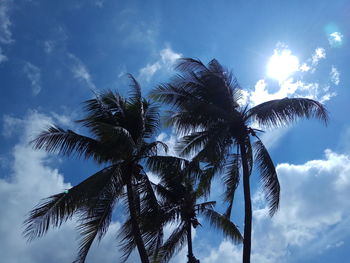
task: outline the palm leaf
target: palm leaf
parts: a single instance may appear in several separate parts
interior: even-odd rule
[[[30,212],[28,218],[23,222],[26,226],[23,234],[29,241],[42,236],[48,231],[50,227],[59,227],[64,222],[71,218],[76,211],[89,204],[93,198],[102,193],[107,185],[108,186],[114,180],[116,185],[121,185],[118,173],[118,167],[114,166],[110,166],[96,173],[76,186],[72,188],[66,193],[57,194],[45,199],[36,207]]]
[[[225,213],[226,217],[230,218],[233,205],[234,198],[236,189],[237,189],[240,179],[240,168],[241,164],[240,157],[238,154],[234,154],[231,158],[232,158],[230,162],[228,164],[226,168],[226,172],[223,177],[224,181],[224,184],[226,188],[224,195],[224,201],[228,203],[228,207]]]
[[[280,197],[280,186],[275,168],[272,160],[267,150],[264,145],[259,138],[254,144],[255,154],[255,158],[258,167],[260,171],[260,175],[263,183],[263,189],[266,195],[267,200],[269,205],[270,214],[271,216],[278,210]]]
[[[224,236],[230,238],[233,242],[237,243],[242,242],[243,239],[236,225],[227,218],[226,216],[222,215],[211,209],[204,208],[200,210],[200,214],[204,215],[211,225],[212,226],[219,230],[223,232]]]
[[[250,109],[247,113],[247,119],[251,118],[257,121],[261,126],[276,127],[283,126],[289,123],[294,121],[298,118],[306,118],[308,119],[313,117],[321,120],[327,123],[328,119],[328,115],[327,111],[324,106],[320,103],[311,99],[301,98],[283,98],[285,99],[272,100],[258,105]]]
[[[86,257],[95,238],[98,236],[98,240],[100,241],[107,231],[111,220],[114,204],[117,197],[121,194],[120,191],[123,188],[120,188],[119,193],[112,191],[107,191],[101,194],[97,199],[94,205],[85,209],[82,213],[81,218],[81,223],[78,227],[79,233],[80,231],[81,238],[78,256],[74,263],[81,263],[85,262]]]
[[[164,262],[168,262],[174,254],[176,254],[183,246],[186,240],[187,236],[187,224],[183,221],[179,226],[178,225],[164,244],[161,249],[160,253],[160,257],[163,263]]]
[[[47,130],[42,132],[38,137],[31,142],[35,150],[36,149],[42,149],[48,152],[57,152],[63,155],[70,155],[74,153],[79,156],[83,156],[86,158],[93,157],[96,161],[100,162],[105,159],[101,156],[102,146],[99,142],[89,137],[84,136],[76,133],[70,130],[65,130],[59,127],[51,126]]]

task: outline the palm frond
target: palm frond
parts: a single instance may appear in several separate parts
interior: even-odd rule
[[[243,239],[241,234],[236,225],[225,216],[220,214],[215,211],[211,209],[203,208],[205,209],[200,210],[200,213],[205,216],[205,217],[213,227],[223,232],[224,236],[230,238],[233,242],[237,243],[242,242]]]
[[[174,254],[176,254],[183,246],[187,238],[187,223],[183,222],[178,226],[177,226],[170,236],[161,248],[160,253],[161,262],[168,262]]]
[[[78,256],[74,263],[84,263],[87,255],[93,242],[97,235],[99,242],[107,231],[111,220],[114,205],[115,201],[121,193],[120,190],[123,188],[119,188],[119,193],[110,190],[103,193],[97,197],[92,207],[87,207],[82,211],[81,220],[80,218],[81,223],[78,227],[81,236]]]
[[[166,153],[168,152],[168,147],[164,142],[158,141],[154,141],[150,143],[148,143],[144,142],[143,145],[142,145],[138,155],[143,158],[152,157],[157,155],[159,151],[162,151]]]
[[[144,112],[145,132],[144,136],[146,137],[144,138],[151,138],[154,134],[159,128],[160,121],[159,110],[159,106],[151,103],[145,100],[143,102]]]
[[[111,184],[122,185],[120,175],[117,166],[110,166],[96,173],[76,186],[70,189],[66,192],[54,195],[46,199],[42,200],[42,202],[30,212],[24,223],[26,227],[23,233],[26,238],[30,241],[34,239],[42,236],[48,231],[50,227],[59,227],[64,222],[71,218],[76,211],[87,205],[97,196],[103,192],[105,188]]]
[[[179,61],[178,62],[176,66],[176,70],[178,70],[184,73],[191,72],[197,72],[195,71],[204,72],[209,71],[209,70],[199,59],[187,58],[181,58],[177,60]]]
[[[89,137],[78,134],[70,130],[65,130],[59,127],[51,126],[45,131],[44,131],[31,142],[34,149],[42,149],[48,152],[57,152],[63,155],[70,155],[74,153],[79,156],[83,156],[86,158],[93,157],[96,161],[100,162],[105,160],[104,156],[100,154],[102,151],[102,145],[97,141]]]
[[[258,105],[252,108],[247,112],[246,119],[250,118],[257,121],[259,125],[271,127],[277,127],[286,125],[294,121],[298,118],[316,118],[327,123],[328,119],[328,115],[327,111],[323,105],[315,100],[303,98],[283,98],[285,99],[272,100]]]
[[[273,216],[278,209],[279,205],[280,195],[280,186],[274,164],[267,150],[264,145],[259,138],[254,144],[255,154],[255,159],[260,172],[261,179],[263,184],[263,191],[264,191],[269,205],[270,215]]]
[[[237,189],[240,179],[240,165],[241,167],[240,155],[236,154],[235,154],[230,158],[232,158],[230,162],[228,164],[226,168],[226,172],[223,177],[225,188],[226,188],[224,194],[224,201],[228,203],[228,207],[225,213],[226,218],[230,218],[233,205],[234,198],[236,189]]]
[[[130,86],[131,88],[129,94],[130,100],[134,103],[139,103],[141,104],[142,97],[141,92],[141,88],[139,84],[135,78],[134,78],[132,74],[127,74],[127,75],[131,81],[131,85]]]
[[[135,237],[133,233],[132,226],[130,218],[122,225],[118,232],[117,239],[120,240],[119,245],[123,253],[121,257],[120,258],[120,262],[124,263],[129,257],[132,252],[136,247]]]
[[[183,170],[185,166],[189,164],[189,161],[183,158],[176,157],[172,156],[162,156],[158,155],[156,156],[152,156],[147,159],[146,163],[148,168],[153,172],[160,175],[162,178],[166,179],[168,174],[174,172],[178,173],[182,170]]]

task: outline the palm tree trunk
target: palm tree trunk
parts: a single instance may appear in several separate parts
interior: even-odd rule
[[[246,152],[246,145],[245,147],[244,142],[240,143],[243,171],[243,188],[244,192],[245,210],[244,229],[243,252],[243,263],[250,263],[251,246],[251,242],[252,220],[252,209],[250,191],[250,174],[249,170],[247,157]]]
[[[131,180],[127,180],[127,191],[128,203],[131,220],[132,225],[132,229],[140,257],[142,263],[149,263],[149,260],[147,252],[142,238],[141,233],[137,219],[138,217],[135,204],[134,194],[133,192]]]
[[[193,254],[192,242],[191,229],[191,224],[190,220],[188,220],[186,228],[187,228],[187,235],[188,251],[188,263],[193,263],[195,262],[195,258]]]

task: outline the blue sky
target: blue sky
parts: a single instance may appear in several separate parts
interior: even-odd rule
[[[327,127],[316,121],[300,121],[291,127],[267,132],[262,136],[277,166],[282,189],[280,210],[272,219],[267,216],[257,176],[253,176],[253,202],[254,214],[252,262],[266,263],[285,262],[346,262],[346,253],[350,248],[350,120],[348,112],[350,95],[350,80],[349,23],[350,2],[345,0],[293,1],[140,1],[90,0],[80,1],[0,0],[0,131],[0,219],[0,253],[5,262],[68,262],[74,258],[77,245],[73,221],[58,230],[51,231],[45,238],[27,244],[20,235],[24,215],[42,198],[56,193],[77,183],[99,168],[92,163],[80,160],[63,158],[32,150],[28,143],[38,132],[50,123],[81,130],[73,121],[81,116],[82,101],[91,98],[94,90],[116,89],[123,94],[127,94],[128,82],[125,73],[131,73],[140,81],[145,95],[158,83],[168,80],[174,72],[173,65],[179,57],[195,57],[207,62],[214,57],[234,72],[245,93],[244,102],[253,105],[270,99],[305,96],[324,102],[330,114],[330,121]],[[215,232],[204,227],[197,228],[194,239],[196,256],[204,263],[223,262],[241,262],[241,247],[233,245]],[[110,230],[99,246],[95,245],[86,262],[117,262],[119,254],[115,234],[123,217],[116,214]],[[242,196],[238,192],[234,221],[242,228]],[[164,130],[158,135],[172,146],[177,137],[169,130]],[[221,187],[216,186],[212,196],[220,204]],[[182,250],[172,263],[183,262],[186,253]],[[132,255],[130,262],[137,262],[137,255]]]

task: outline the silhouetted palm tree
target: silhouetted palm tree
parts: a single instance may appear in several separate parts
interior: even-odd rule
[[[259,168],[263,186],[270,209],[271,216],[277,211],[279,204],[280,187],[274,165],[265,146],[257,135],[260,130],[254,129],[252,125],[257,124],[262,127],[279,127],[290,123],[300,117],[308,118],[315,117],[327,122],[328,117],[327,112],[320,102],[304,98],[287,98],[269,101],[251,108],[247,105],[240,105],[241,89],[237,81],[230,72],[225,69],[215,60],[210,61],[207,66],[198,60],[183,57],[178,64],[177,69],[181,72],[168,83],[160,86],[152,92],[152,97],[161,102],[172,105],[175,110],[168,115],[168,125],[173,125],[180,134],[185,134],[179,149],[184,156],[197,153],[193,160],[206,163],[215,172],[223,171],[226,185],[225,197],[229,204],[226,215],[230,216],[235,190],[239,182],[239,176],[241,169],[243,173],[243,183],[245,207],[243,257],[243,263],[250,263],[252,215],[250,187],[250,177],[253,165],[253,158]],[[207,186],[207,191],[209,191],[211,176],[203,177],[202,184]],[[253,148],[256,155],[253,157]]]
[[[147,176],[142,169],[142,162],[149,157],[155,155],[159,146],[166,150],[166,145],[160,142],[151,140],[159,124],[158,107],[142,98],[140,86],[133,77],[129,75],[132,82],[130,97],[125,99],[115,92],[109,91],[85,102],[86,117],[76,122],[81,124],[89,130],[91,136],[84,136],[69,130],[65,130],[56,126],[52,126],[42,133],[32,142],[35,149],[42,149],[48,152],[54,152],[68,156],[75,155],[88,159],[92,159],[105,168],[92,175],[82,182],[68,190],[45,199],[33,210],[25,221],[26,227],[24,234],[29,240],[44,235],[50,227],[57,227],[74,215],[77,215],[81,237],[80,248],[76,262],[84,262],[88,252],[95,238],[101,239],[106,232],[111,221],[114,206],[118,200],[125,200],[130,216],[131,227],[122,232],[123,241],[124,259],[128,257],[132,250],[137,246],[142,263],[149,263],[147,248],[151,248],[156,241],[153,236],[143,235],[139,225],[139,217],[144,205],[157,210],[157,201]]]
[[[195,258],[193,253],[191,232],[192,226],[195,228],[200,224],[196,216],[201,215],[208,220],[211,225],[222,231],[225,236],[236,242],[242,241],[241,235],[235,224],[230,221],[226,216],[220,214],[213,210],[215,202],[204,202],[203,198],[204,194],[199,186],[197,182],[200,177],[208,171],[202,170],[199,166],[184,159],[168,156],[157,156],[151,157],[147,160],[148,167],[160,177],[160,183],[154,186],[157,193],[160,199],[160,203],[163,211],[161,218],[163,227],[168,223],[177,223],[177,226],[168,239],[160,249],[159,258],[159,262],[168,262],[175,252],[180,250],[184,245],[187,239],[188,259],[188,263],[196,263],[200,261]]]

